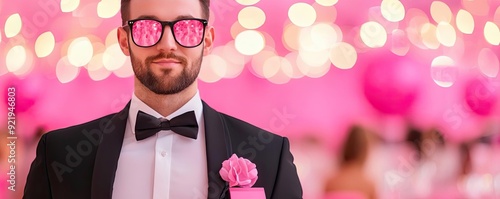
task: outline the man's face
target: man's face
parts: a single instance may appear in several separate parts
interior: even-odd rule
[[[145,87],[157,94],[175,94],[189,87],[196,79],[199,73],[203,56],[208,52],[211,47],[213,39],[213,27],[207,27],[205,31],[205,36],[199,46],[192,48],[187,48],[180,45],[176,42],[172,33],[170,26],[165,26],[162,38],[154,45],[150,47],[139,47],[133,41],[130,32],[130,27],[119,28],[118,37],[122,50],[124,54],[131,57],[132,66],[136,77]],[[195,18],[202,19],[202,9],[199,0],[132,0],[130,3],[130,20],[137,19],[153,19],[161,21],[173,21],[186,18]],[[128,28],[128,32],[124,30]]]

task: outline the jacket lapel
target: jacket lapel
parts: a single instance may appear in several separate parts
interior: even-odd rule
[[[207,157],[208,179],[209,186],[208,191],[208,198],[211,199],[227,198],[227,192],[228,186],[226,182],[219,176],[219,171],[222,166],[223,161],[230,157],[230,153],[231,149],[226,147],[231,147],[230,144],[225,143],[231,143],[226,133],[229,133],[225,127],[223,116],[221,114],[210,107],[203,101],[203,108],[205,127],[206,145]]]
[[[113,186],[119,157],[123,141],[125,129],[127,121],[130,101],[125,108],[114,116],[108,121],[103,121],[101,127],[103,132],[99,146],[96,154],[92,179],[91,199],[111,199]],[[213,199],[228,198],[227,194],[228,184],[220,177],[219,172],[223,161],[230,157],[231,145],[225,143],[230,143],[227,130],[225,127],[224,121],[221,114],[210,107],[203,101],[203,108],[205,127],[207,158],[208,184],[209,184],[208,193],[208,198]]]
[[[91,198],[94,199],[112,199],[112,190],[119,157],[123,142],[125,129],[127,121],[130,104],[129,102],[124,109],[115,115],[108,121],[101,121],[100,126],[102,133],[100,143],[97,149],[94,166],[92,177]]]

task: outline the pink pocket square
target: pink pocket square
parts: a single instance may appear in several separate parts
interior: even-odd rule
[[[229,188],[231,199],[266,199],[264,188],[260,187],[255,187],[251,188]]]

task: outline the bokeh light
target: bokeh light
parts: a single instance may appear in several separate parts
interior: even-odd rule
[[[299,36],[301,33],[301,28],[291,23],[285,26],[284,25],[283,35],[282,39],[285,47],[290,51],[294,51],[299,49],[300,48],[299,41]]]
[[[250,60],[250,58],[239,53],[238,52],[235,48],[234,41],[231,41],[224,45],[219,55],[225,59],[227,63],[227,69],[226,73],[225,78],[235,78],[239,76],[244,69],[245,68],[245,64]]]
[[[313,38],[311,33],[312,27],[305,27],[307,28],[302,28],[300,29],[299,40],[299,49],[303,49],[313,51],[314,49],[315,51],[317,47],[313,41]]]
[[[368,9],[368,19],[365,21],[371,21],[376,22],[383,26],[387,33],[389,33],[393,31],[394,30],[399,28],[399,22],[391,22],[389,21],[383,16],[382,11],[380,6],[373,6]]]
[[[106,50],[106,46],[103,43],[99,42],[93,42],[92,45],[94,53],[94,58],[95,56],[95,55],[100,54],[101,54]]]
[[[103,53],[99,53],[92,57],[92,58],[86,67],[89,72],[94,71],[101,70],[99,69],[104,68],[103,63]]]
[[[124,78],[128,78],[133,76],[134,74],[134,72],[131,63],[130,59],[126,59],[125,63],[120,67],[116,70],[115,70],[111,72],[117,76],[117,77]]]
[[[328,60],[330,51],[328,50],[330,49],[318,49],[314,50],[300,49],[299,52],[299,56],[301,60],[308,65],[314,67],[318,67],[324,65]]]
[[[241,24],[238,21],[234,22],[231,26],[230,31],[232,39],[234,39],[242,32],[246,30],[248,30],[241,26]]]
[[[290,62],[286,59],[282,57],[278,56],[274,56],[269,58],[264,62],[264,76],[271,82],[277,84],[284,84],[290,81],[293,74],[293,70]]]
[[[305,62],[303,58],[301,58],[300,54],[297,56],[295,60],[290,60],[291,63],[296,63],[297,67],[301,73],[308,77],[315,78],[319,78],[325,75],[329,70],[331,66],[331,62],[325,62],[324,64],[317,66],[313,66]]]
[[[42,58],[47,56],[51,54],[54,49],[55,45],[55,40],[54,36],[52,32],[48,31],[41,34],[37,39],[35,43],[35,52],[37,56],[37,57]]]
[[[269,78],[273,76],[281,69],[282,59],[278,56],[273,56],[268,58],[264,61],[263,70],[263,74],[264,78]]]
[[[120,0],[102,0],[98,3],[97,8],[97,13],[99,17],[104,18],[110,18],[115,16],[120,10],[121,3]]]
[[[407,13],[407,17],[409,20],[407,28],[406,26],[406,31],[409,41],[415,46],[422,49],[426,49],[427,48],[424,44],[421,38],[421,30],[424,25],[430,22],[427,16],[422,10],[414,8],[410,8]]]
[[[276,48],[276,45],[274,39],[268,32],[264,31],[260,32],[259,33],[263,36],[265,43],[265,45],[270,47],[272,48]]]
[[[484,48],[479,52],[478,59],[478,64],[479,68],[482,73],[483,74],[488,77],[494,78],[498,76],[500,66],[499,65],[499,60],[495,52],[489,48]]]
[[[237,0],[235,1],[242,5],[248,6],[253,5],[259,2],[261,0]]]
[[[337,32],[336,31],[330,24],[323,23],[319,23],[314,25],[313,25],[310,31],[310,35],[312,43],[316,46],[316,49],[321,50],[327,49],[332,47],[335,43],[340,41],[337,36]]]
[[[457,13],[456,19],[456,23],[457,27],[462,33],[467,34],[472,34],[474,30],[475,24],[473,16],[467,11],[462,9]]]
[[[410,48],[410,43],[404,30],[397,29],[392,32],[392,41],[391,52],[392,52],[397,55],[402,56],[406,55],[408,52]]]
[[[292,74],[291,78],[295,79],[299,79],[305,76],[298,67],[296,60],[297,60],[298,56],[298,52],[294,51],[289,53],[284,57],[286,58],[291,65],[292,69]]]
[[[88,73],[90,78],[95,81],[100,81],[105,79],[110,76],[111,72],[106,69],[103,65],[103,55],[104,54],[100,53],[92,57],[91,61],[88,63],[87,70]]]
[[[264,62],[271,57],[277,56],[274,50],[274,49],[269,48],[265,48],[257,54],[253,56],[252,55],[251,64],[251,72],[256,76],[261,78],[265,78],[264,71]]]
[[[487,22],[486,23],[484,29],[484,36],[487,42],[493,45],[499,45],[500,43],[500,32],[499,27],[494,23],[489,21]]]
[[[405,9],[403,3],[398,0],[383,0],[380,7],[382,16],[387,20],[391,22],[398,22],[404,19],[405,15]]]
[[[440,44],[440,43],[437,37],[437,27],[434,25],[430,23],[427,23],[422,26],[422,27],[420,35],[421,35],[423,44],[428,48],[431,49],[435,49],[439,48]]]
[[[354,47],[348,43],[342,42],[333,46],[330,53],[329,58],[332,64],[338,68],[341,69],[348,69],[352,68],[355,64],[357,60],[357,53]]]
[[[26,50],[24,46],[18,45],[13,47],[7,52],[6,59],[6,66],[9,72],[15,72],[21,69],[26,62],[27,55],[26,54]]]
[[[227,59],[225,55],[224,54],[224,46],[220,45],[222,46],[217,46],[211,49],[210,54],[213,54],[218,56],[227,61]],[[241,56],[245,56],[238,53],[236,54],[239,54]],[[234,41],[233,44],[234,46]]]
[[[441,1],[433,1],[430,8],[432,19],[437,23],[445,22],[447,23],[451,23],[451,20],[453,15],[449,6],[445,3]]]
[[[58,80],[62,83],[68,83],[72,81],[78,76],[80,69],[79,67],[72,66],[67,57],[65,56],[66,57],[62,57],[58,62],[56,66],[56,75]]]
[[[383,26],[379,23],[377,22],[372,21],[364,23],[361,27],[360,32],[360,36],[362,40],[365,45],[371,48],[376,48],[384,46],[387,40],[387,33]]]
[[[315,0],[317,4],[318,3],[319,5],[326,6],[332,6],[336,4],[337,2],[338,4],[338,0]]]
[[[246,7],[241,10],[238,14],[238,20],[242,27],[246,28],[247,29],[256,29],[262,26],[266,20],[266,16],[263,10],[259,8],[254,6],[249,6],[251,7]]]
[[[314,8],[310,5],[306,3],[295,3],[289,8],[288,12],[288,16],[291,22],[300,27],[306,27],[311,25],[315,22],[316,18],[316,12]]]
[[[90,78],[94,81],[100,81],[104,80],[109,77],[112,73],[112,72],[107,70],[103,67],[97,70],[93,71],[88,71],[88,74]]]
[[[219,56],[214,54],[210,54],[206,56],[205,56],[201,66],[199,77],[199,79],[205,82],[211,83],[219,81],[220,79],[224,77],[227,69],[227,65],[225,60]]]
[[[67,56],[69,63],[75,66],[80,67],[85,65],[89,63],[92,58],[93,54],[93,47],[91,42],[88,37],[81,37],[74,39],[71,43],[68,48],[68,52]]]
[[[351,33],[348,33],[350,34],[346,36],[349,38],[353,37],[352,38],[352,42],[348,42],[351,43],[353,45],[357,52],[362,53],[369,52],[370,48],[366,45],[364,43],[361,38],[360,34],[360,28],[359,26],[353,28]]]
[[[103,65],[107,70],[112,71],[117,70],[124,65],[126,61],[128,58],[122,52],[118,42],[107,47],[103,54]]]
[[[342,40],[342,33],[339,27],[334,24],[318,23],[314,25],[309,27],[299,29],[300,31],[298,37],[299,45],[299,49],[302,49],[310,51],[318,51],[330,49],[334,44]],[[293,42],[297,40],[291,40],[293,41],[285,41],[293,44],[290,45],[295,45]],[[286,32],[284,36],[288,36],[288,32]],[[290,40],[296,35],[292,35]],[[290,31],[289,29],[284,31]],[[296,31],[292,29],[291,31]]]
[[[34,61],[34,55],[30,48],[25,48],[25,60],[24,62],[18,70],[12,72],[17,76],[20,77],[26,76],[33,71],[34,67],[33,63]]]
[[[105,46],[110,46],[110,45],[118,43],[117,34],[117,28],[115,28],[111,30],[107,35],[105,41]]]
[[[449,57],[445,56],[440,56],[435,58],[434,58],[431,64],[431,76],[434,81],[438,86],[445,87],[450,87],[454,84],[458,77],[458,68],[456,65],[454,60]]]
[[[254,55],[261,51],[264,47],[265,45],[265,41],[263,36],[260,32],[253,30],[248,30],[241,32],[235,39],[235,47],[238,51],[239,52],[244,55]]]
[[[440,43],[445,46],[450,47],[454,46],[454,45],[456,41],[456,37],[457,37],[454,27],[449,24],[450,23],[444,22],[440,22],[437,27],[436,32],[437,38]]]
[[[5,30],[5,35],[7,38],[11,38],[15,36],[20,33],[22,26],[22,21],[20,16],[19,13],[15,13],[15,14],[10,15],[7,19],[5,23],[4,32]]]
[[[60,3],[60,7],[62,12],[71,12],[77,9],[80,3],[80,0],[61,0]]]
[[[331,63],[328,62],[320,66],[316,67],[312,67],[310,66],[301,59],[300,56],[298,56],[295,62],[296,62],[299,69],[305,76],[313,78],[318,78],[322,77],[327,74],[331,67]]]

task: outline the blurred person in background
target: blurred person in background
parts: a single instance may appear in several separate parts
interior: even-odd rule
[[[401,196],[404,198],[441,199],[460,199],[464,197],[458,187],[459,183],[465,174],[470,173],[470,157],[468,144],[464,143],[455,143],[445,139],[445,138],[438,129],[434,129],[423,131],[417,128],[411,127],[408,131],[406,142],[410,149],[408,155],[409,162],[408,163],[410,170],[409,175],[403,179],[403,186],[400,187]]]
[[[325,195],[324,199],[373,199],[377,198],[377,193],[375,183],[365,174],[365,164],[369,152],[370,140],[367,131],[361,127],[355,125],[350,128],[347,138],[343,145],[342,152],[340,157],[338,170],[327,181],[325,189]]]

